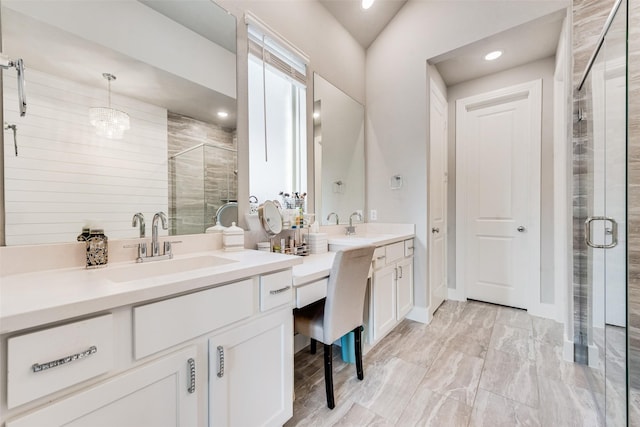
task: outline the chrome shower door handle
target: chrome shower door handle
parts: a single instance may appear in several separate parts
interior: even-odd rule
[[[618,243],[618,223],[612,218],[604,216],[593,216],[587,218],[584,223],[585,231],[585,242],[588,246],[593,248],[608,249],[615,247]],[[591,236],[591,224],[595,221],[606,221],[611,223],[611,229],[605,229],[605,235],[611,235],[612,239],[610,244],[597,244],[592,241]]]

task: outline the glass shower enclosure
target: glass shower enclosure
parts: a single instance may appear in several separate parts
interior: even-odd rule
[[[237,202],[237,150],[230,148],[216,145],[209,143],[200,143],[171,156],[169,160],[169,189],[170,235],[196,234],[205,232],[207,228],[215,225],[216,213],[220,207],[230,202]]]
[[[574,127],[574,265],[574,336],[576,361],[589,365],[585,372],[602,425],[611,426],[628,426],[627,311],[627,227],[626,223],[627,199],[627,0],[618,0],[610,15],[598,48],[594,53],[578,88]]]

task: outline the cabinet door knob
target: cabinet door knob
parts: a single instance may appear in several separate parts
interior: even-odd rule
[[[518,232],[522,232],[521,233],[526,231],[526,228],[523,226],[519,226],[517,229]]]
[[[217,347],[218,355],[218,369],[217,376],[221,379],[224,375],[224,349],[221,345]]]
[[[440,231],[438,227],[433,227],[431,230],[433,234],[438,233],[440,232],[438,231]]]
[[[188,393],[192,394],[193,393],[195,392],[196,386],[196,374],[195,361],[193,358],[189,358],[187,362],[188,364],[189,385],[188,389]]]

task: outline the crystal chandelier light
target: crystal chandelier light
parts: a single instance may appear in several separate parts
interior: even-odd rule
[[[114,75],[107,73],[102,73],[103,77],[108,81],[108,88],[109,98],[108,107],[95,107],[89,109],[90,124],[96,128],[96,135],[110,139],[122,139],[124,131],[130,129],[130,119],[128,114],[122,111],[111,108],[111,81],[117,79]]]

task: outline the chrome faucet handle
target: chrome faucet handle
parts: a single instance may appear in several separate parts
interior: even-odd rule
[[[141,242],[137,244],[128,245],[124,245],[123,248],[137,248],[138,250],[138,256],[136,260],[136,262],[143,262],[143,257],[144,259],[147,255],[147,243],[145,242]]]
[[[134,215],[132,219],[132,227],[137,227],[139,224],[139,236],[140,238],[144,238],[146,233],[146,228],[145,221],[143,213],[139,212],[135,214]]]
[[[164,244],[164,255],[168,255],[170,259],[173,255],[172,252],[172,245],[182,243],[182,241],[165,241]]]

